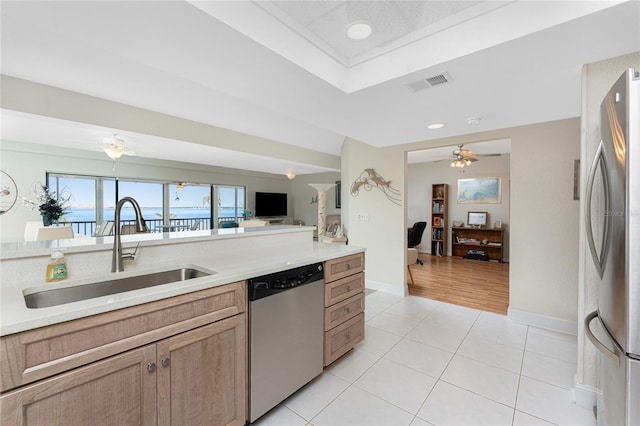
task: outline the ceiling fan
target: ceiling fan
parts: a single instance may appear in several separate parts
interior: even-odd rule
[[[122,155],[135,156],[135,152],[130,149],[126,144],[124,140],[116,134],[114,134],[113,137],[108,137],[103,139],[103,149],[108,156],[114,161],[122,156]]]
[[[451,167],[455,167],[462,168],[471,165],[472,162],[478,161],[478,157],[500,156],[502,154],[477,154],[472,152],[471,150],[465,149],[463,144],[459,144],[457,149],[452,150],[452,158]]]

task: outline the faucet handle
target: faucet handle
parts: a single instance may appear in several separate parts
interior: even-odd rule
[[[134,260],[136,256],[138,249],[140,245],[140,242],[138,242],[136,246],[133,251],[134,252],[122,252],[122,258],[125,259]]]

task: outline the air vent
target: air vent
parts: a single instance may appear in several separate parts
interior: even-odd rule
[[[432,86],[443,84],[448,82],[448,80],[444,74],[438,74],[440,75],[433,76],[425,79],[428,84]]]
[[[410,83],[407,85],[411,91],[415,92],[439,85],[451,82],[452,80],[450,76],[447,72],[439,74],[426,78]]]

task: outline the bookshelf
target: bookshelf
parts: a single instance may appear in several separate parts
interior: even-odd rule
[[[447,225],[447,207],[448,184],[432,184],[432,194],[431,211],[432,215],[431,224],[431,255],[442,256],[447,254],[446,243],[446,234],[445,230]]]
[[[457,228],[452,228],[452,256],[461,257],[465,257],[469,251],[474,250],[478,252],[483,252],[488,256],[488,260],[502,262],[503,256],[503,229],[483,228]],[[488,242],[485,244],[481,243],[484,241]]]

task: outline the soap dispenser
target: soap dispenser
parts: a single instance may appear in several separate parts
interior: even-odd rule
[[[66,279],[68,276],[68,270],[64,255],[61,250],[54,250],[51,255],[51,257],[47,265],[46,271],[45,282],[51,282],[60,281]]]

